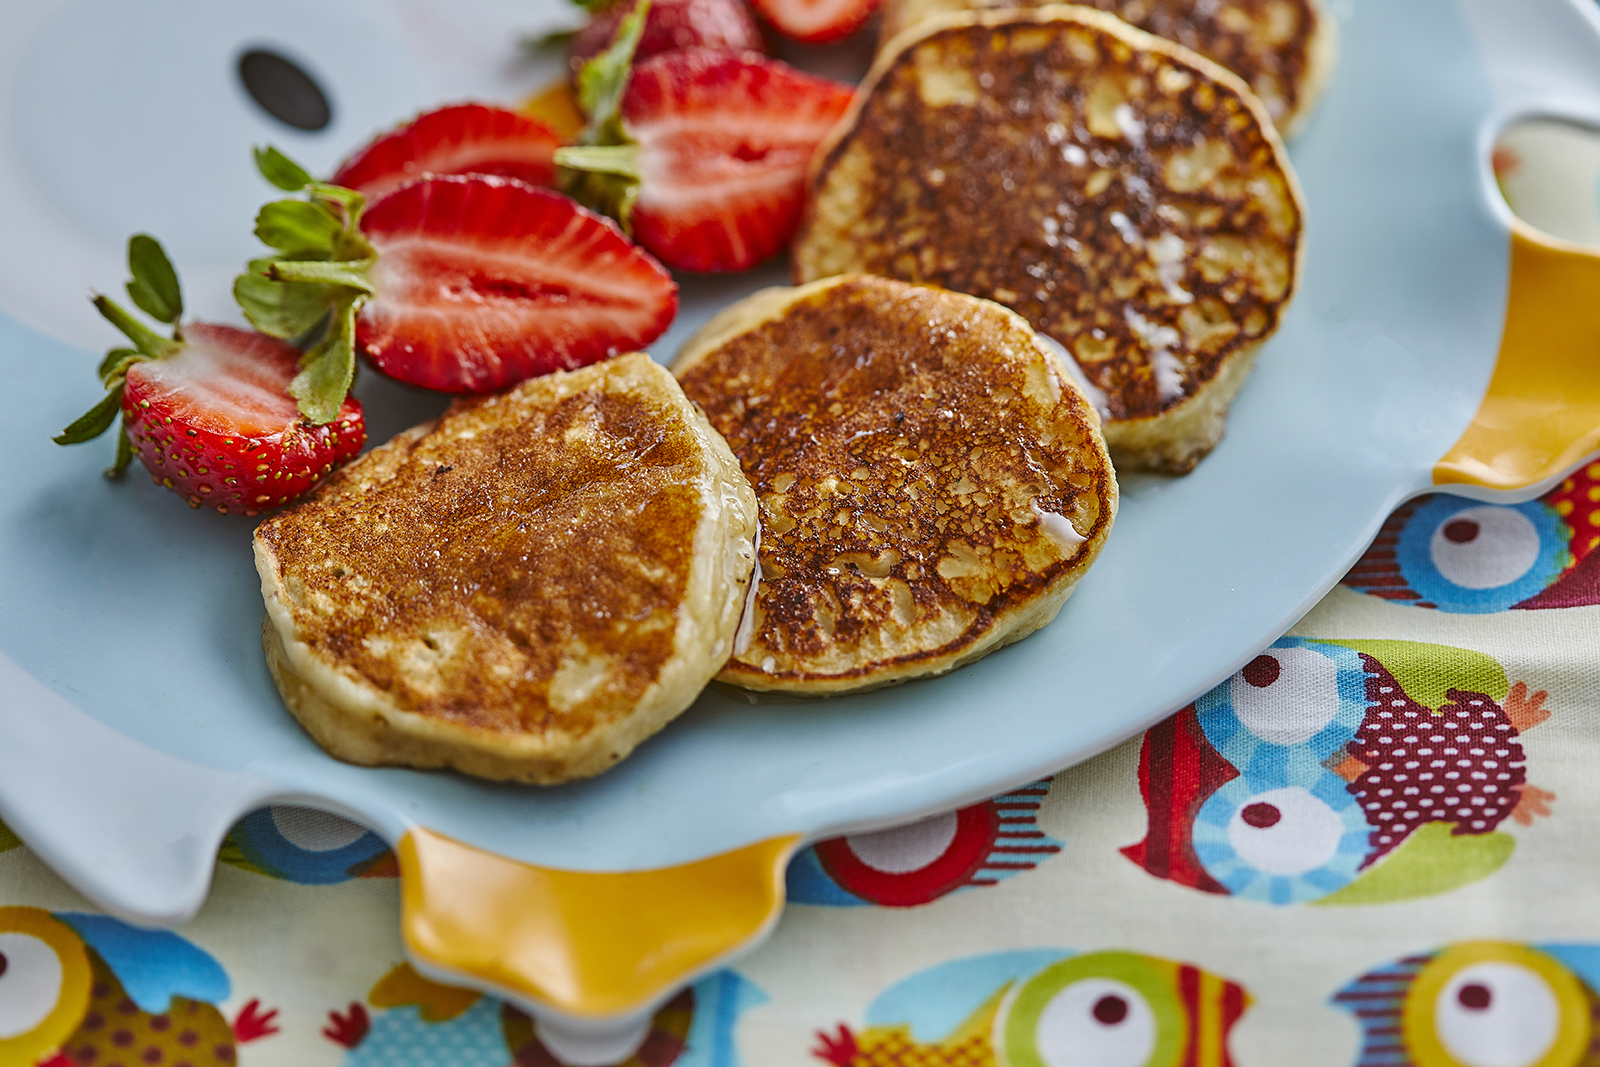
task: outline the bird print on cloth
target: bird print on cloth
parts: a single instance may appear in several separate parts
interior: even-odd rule
[[[262,1011],[259,1000],[249,1000],[230,1024],[217,1005],[231,996],[231,984],[223,968],[208,953],[173,932],[138,929],[106,916],[78,913],[52,913],[34,907],[0,907],[0,1067],[227,1067],[237,1062],[239,1045],[277,1033],[274,1011]]]
[[[1508,820],[1525,825],[1548,813],[1553,794],[1528,783],[1521,734],[1549,718],[1545,692],[1508,684],[1503,668],[1487,655],[1447,646],[1397,641],[1344,641],[1283,638],[1230,679],[1146,734],[1140,752],[1139,786],[1147,811],[1147,835],[1122,853],[1149,873],[1199,890],[1274,904],[1362,904],[1432,895],[1484,877],[1506,862],[1515,839],[1499,829]]]
[[[584,1067],[741,1067],[734,1031],[740,1014],[768,999],[758,988],[735,972],[723,970],[682,991],[657,1012],[637,1048],[614,1064],[601,1065],[579,1056],[564,1056],[561,1043],[546,1036],[535,1021],[516,1008],[471,990],[433,982],[403,963],[377,981],[366,998],[373,1011],[358,1002],[329,1013],[323,1037],[349,1050],[343,1062],[346,1067],[551,1067]]]
[[[398,877],[398,866],[393,854],[382,839],[359,824],[322,810],[297,806],[278,805],[255,810],[235,825],[224,841],[218,860],[231,866],[302,885],[330,885],[357,878]]]
[[[1062,842],[1041,831],[1037,815],[1051,785],[1048,778],[975,805],[884,831],[833,838],[801,851],[791,862],[787,872],[787,895],[789,903],[814,905],[911,907],[925,904],[959,890],[988,886],[1032,868],[1061,851]]]
[[[1415,499],[1393,512],[1369,549],[1342,580],[1347,587],[1397,603],[1458,613],[1488,613],[1514,609],[1564,608],[1600,604],[1600,494],[1600,461],[1575,472],[1542,498],[1517,505],[1485,504],[1454,496],[1433,494]]]
[[[964,958],[924,970],[895,985],[872,1002],[859,1030],[844,1024],[817,1033],[813,1056],[836,1067],[1064,1067],[1232,1067],[1227,1045],[1230,1030],[1249,1005],[1248,993],[1239,985],[1191,965],[1125,951],[1100,951],[1078,954],[1058,949],[1033,949]]]
[[[1331,1001],[1354,1015],[1362,1030],[1362,1047],[1352,1067],[1591,1067],[1600,1062],[1600,946],[1585,944],[1527,944],[1473,940],[1402,958],[1365,973],[1337,992]]]

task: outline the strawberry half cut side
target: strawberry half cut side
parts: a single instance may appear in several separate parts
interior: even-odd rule
[[[607,154],[630,160],[640,184],[630,221],[635,239],[673,268],[694,271],[733,271],[747,269],[777,254],[792,239],[804,207],[806,170],[814,150],[850,106],[854,90],[850,85],[810,75],[758,54],[691,49],[661,54],[635,66],[622,105],[623,126],[638,145],[563,149],[558,158],[582,168],[592,156],[603,168]]]
[[[462,104],[425,113],[409,123],[377,138],[344,162],[329,183],[361,192],[369,201],[379,199],[401,185],[428,174],[487,174],[514,178],[539,186],[554,186],[556,175],[552,157],[562,138],[552,128],[524,114],[482,104]]]
[[[823,44],[839,41],[860,29],[878,7],[878,0],[750,0],[756,11],[780,33],[786,37],[806,43]]]
[[[562,196],[518,182],[492,177],[436,177],[405,185],[367,209],[360,229],[378,256],[367,274],[373,293],[356,314],[356,346],[382,371],[402,381],[451,393],[487,392],[558,369],[571,369],[645,346],[666,330],[677,310],[677,287],[664,268],[608,221]]]
[[[192,506],[250,515],[282,505],[306,492],[330,471],[358,454],[367,436],[360,402],[347,396],[333,422],[315,427],[304,420],[287,388],[299,369],[301,352],[285,342],[258,333],[223,325],[192,323],[183,328],[179,351],[166,358],[135,363],[128,368],[122,402],[125,428],[136,454],[157,482],[183,495]]]

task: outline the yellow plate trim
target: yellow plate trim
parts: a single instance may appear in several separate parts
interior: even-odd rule
[[[607,1016],[640,1009],[766,931],[782,910],[785,866],[801,840],[798,835],[775,837],[737,850],[676,867],[633,872],[599,873],[548,869],[513,861],[417,826],[399,842],[403,938],[419,961],[539,1001],[575,1016]]]
[[[1511,233],[1510,278],[1506,320],[1498,358],[1487,393],[1467,430],[1434,469],[1434,484],[1469,484],[1504,490],[1523,488],[1564,473],[1600,447],[1600,271],[1600,253],[1545,235],[1518,221]]]

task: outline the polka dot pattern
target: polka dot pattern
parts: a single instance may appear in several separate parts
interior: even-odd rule
[[[1455,834],[1485,834],[1494,830],[1514,809],[1526,779],[1525,756],[1517,732],[1500,705],[1485,694],[1447,689],[1447,702],[1436,714],[1407,696],[1392,675],[1376,661],[1366,656],[1370,673],[1369,692],[1373,704],[1348,750],[1368,768],[1348,788],[1360,804],[1371,829],[1364,869],[1397,847],[1418,827],[1429,822],[1453,823]]]
[[[63,1052],[71,1063],[85,1067],[227,1067],[236,1062],[235,1039],[228,1021],[213,1005],[175,996],[165,1012],[151,1015],[142,1011],[128,996],[108,966],[91,949],[90,960],[94,976],[89,1010],[77,1032],[66,1042]]]

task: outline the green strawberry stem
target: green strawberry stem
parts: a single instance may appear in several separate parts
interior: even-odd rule
[[[374,289],[365,272],[374,264],[375,258],[344,262],[292,261],[273,261],[265,273],[270,280],[282,282],[346,286],[370,295]]]
[[[611,43],[607,49],[584,64],[577,77],[579,106],[589,117],[589,121],[576,142],[581,145],[601,145],[624,144],[630,141],[622,127],[620,112],[621,101],[629,80],[633,57],[642,35],[651,0],[639,0],[633,10],[620,21]]]
[[[135,345],[138,353],[149,359],[164,359],[176,354],[181,348],[181,341],[163,338],[134,318],[131,314],[104,295],[95,295],[93,302],[97,310]]]
[[[638,181],[642,179],[639,157],[640,153],[638,144],[618,144],[620,145],[571,146],[557,149],[554,156],[555,164],[573,170],[626,177]]]
[[[133,342],[135,348],[117,347],[108,351],[96,371],[107,392],[90,410],[66,427],[53,441],[61,446],[82,443],[99,437],[117,421],[126,385],[127,372],[135,363],[168,358],[182,350],[181,328],[175,325],[171,339],[160,336],[107,296],[96,294],[92,300],[99,313]],[[175,270],[158,241],[146,234],[137,234],[129,239],[128,260],[131,279],[125,287],[135,304],[158,321],[176,324],[183,307],[181,291]],[[133,458],[133,449],[125,428],[125,417],[119,430],[116,457],[112,466],[103,471],[108,479],[120,478]]]
[[[315,340],[302,356],[301,369],[289,387],[303,417],[316,426],[335,419],[354,379],[354,316],[374,290],[367,273],[376,262],[376,252],[358,229],[366,198],[357,191],[313,180],[307,171],[272,146],[255,149],[255,162],[267,181],[285,191],[305,193],[307,200],[280,200],[266,204],[257,215],[255,234],[279,254],[252,261],[234,283],[234,296],[245,316],[257,330],[301,346]]]

